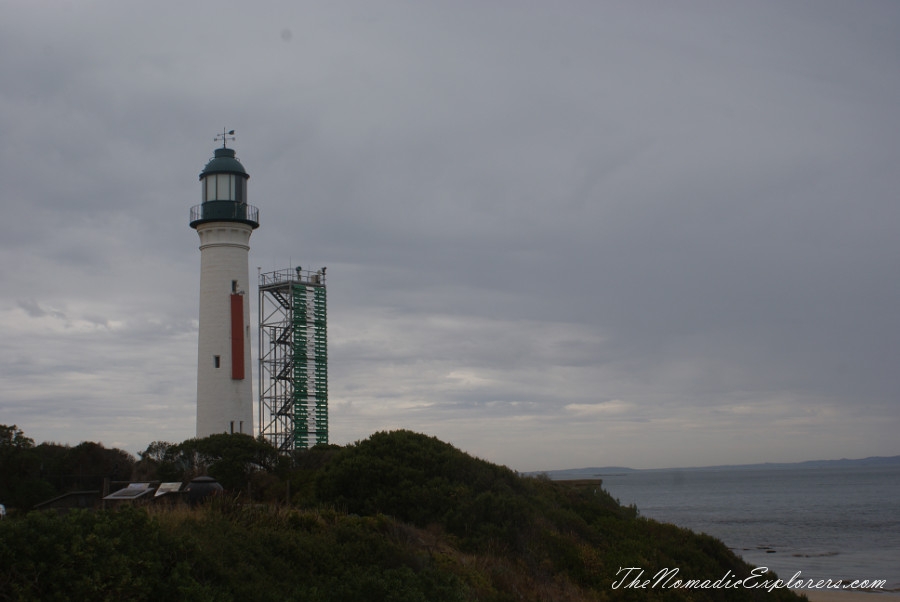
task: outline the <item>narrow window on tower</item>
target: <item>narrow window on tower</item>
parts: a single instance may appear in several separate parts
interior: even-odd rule
[[[219,355],[215,355],[214,358],[214,366],[215,368],[219,368],[220,367],[221,359]]]
[[[239,426],[239,432],[242,433],[243,433],[243,421],[240,421]]]
[[[233,434],[234,434],[234,421],[231,421],[230,424],[230,433]]]
[[[237,293],[237,289],[238,281],[236,280],[232,280],[231,283],[231,287],[232,293]]]

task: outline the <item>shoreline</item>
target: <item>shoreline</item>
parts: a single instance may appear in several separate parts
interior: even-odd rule
[[[805,595],[812,602],[900,602],[900,593],[889,591],[870,591],[848,590],[794,590],[795,593]]]

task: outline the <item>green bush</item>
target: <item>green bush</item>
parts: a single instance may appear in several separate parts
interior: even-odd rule
[[[714,538],[639,517],[635,509],[620,506],[595,482],[569,483],[521,477],[507,468],[476,459],[435,438],[404,431],[381,433],[344,448],[332,446],[295,453],[291,467],[258,440],[225,436],[160,445],[140,457],[162,466],[180,457],[238,487],[244,479],[265,475],[270,491],[293,489],[304,507],[275,504],[246,503],[247,497],[234,493],[195,508],[129,507],[107,512],[74,511],[65,516],[35,512],[0,522],[0,600],[180,600],[340,601],[545,600],[797,600],[789,591],[729,590],[611,590],[620,567],[642,566],[651,574],[662,568],[677,567],[688,577],[717,579],[729,571],[741,578],[751,569]]]
[[[78,509],[63,516],[52,513],[32,512],[22,519],[5,521],[0,525],[0,566],[4,567],[6,576],[0,584],[0,600],[124,600],[179,599],[189,591],[194,594],[204,592],[203,588],[185,577],[190,569],[188,561],[198,553],[186,540],[160,530],[158,524],[143,511],[127,507],[117,512],[90,512]]]

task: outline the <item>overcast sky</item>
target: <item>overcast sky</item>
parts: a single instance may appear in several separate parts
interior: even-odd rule
[[[194,435],[200,252],[188,209],[201,201],[198,174],[213,153],[215,133],[231,127],[261,224],[251,238],[250,271],[328,266],[331,441],[343,445],[384,429],[406,428],[436,436],[480,457],[523,471],[613,465],[647,468],[900,455],[900,204],[900,3],[893,0],[541,2],[534,1],[162,2],[3,0],[0,24],[0,424],[16,424],[37,441],[98,441],[137,453],[154,440],[182,441]]]

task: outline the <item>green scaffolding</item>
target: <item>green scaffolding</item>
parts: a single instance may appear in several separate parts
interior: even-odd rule
[[[297,268],[259,274],[259,434],[283,453],[329,442],[326,291],[325,284],[325,267],[317,271],[302,270]]]
[[[294,444],[296,449],[308,449],[312,438],[313,444],[328,443],[328,400],[326,290],[323,286],[316,286],[294,283],[292,287],[293,368]]]

